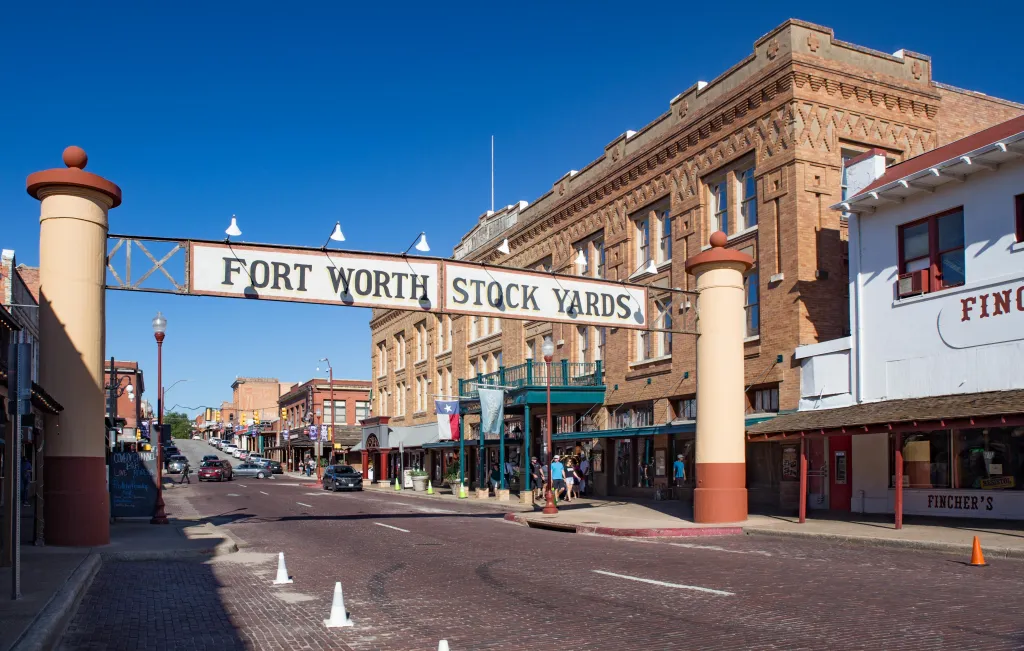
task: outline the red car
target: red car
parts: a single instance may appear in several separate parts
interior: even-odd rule
[[[214,461],[203,461],[198,472],[198,478],[200,482],[205,481],[218,481],[231,480],[233,475],[230,462],[223,460],[218,460]]]

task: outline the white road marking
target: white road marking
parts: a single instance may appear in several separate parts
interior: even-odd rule
[[[229,494],[227,494],[227,496],[232,497],[238,497],[241,495],[237,494],[231,493]]]
[[[264,491],[259,491],[260,493],[265,495],[269,495],[270,494]]]
[[[716,551],[728,553],[745,554],[753,554],[771,557],[772,553],[761,550],[735,550],[713,545],[704,545],[688,543],[664,543],[669,545],[678,547]]]
[[[404,529],[397,527],[389,525],[383,523],[375,522],[375,525],[395,530],[402,532],[409,533],[409,530]]]
[[[312,505],[304,504],[306,503],[297,502],[296,503],[300,505],[308,508],[312,508]]]
[[[247,485],[239,484],[237,485],[243,488],[247,488],[248,487]]]
[[[604,575],[629,580],[660,586],[697,591],[722,596],[734,596],[734,593],[730,592],[697,586],[670,583],[666,582],[649,579],[599,570],[592,570],[593,572]]]

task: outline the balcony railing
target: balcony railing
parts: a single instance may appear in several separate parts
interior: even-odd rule
[[[478,398],[477,386],[489,386],[502,387],[511,390],[528,387],[545,387],[548,382],[548,365],[544,362],[532,361],[510,367],[502,367],[496,372],[480,374],[473,378],[459,379],[459,396],[465,398]],[[570,362],[563,360],[550,365],[550,380],[552,388],[591,387],[603,386],[603,368],[602,361],[590,362]]]

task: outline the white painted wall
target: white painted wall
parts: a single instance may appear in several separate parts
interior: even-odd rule
[[[851,218],[851,232],[859,227],[856,252],[852,237],[850,258],[859,257],[859,277],[852,279],[861,292],[859,337],[854,337],[853,355],[861,345],[860,401],[943,395],[1024,387],[1024,312],[1015,311],[1016,289],[1024,283],[1024,246],[1014,243],[1014,196],[1024,191],[1024,163],[1005,164],[998,170],[973,174],[963,183],[946,183],[933,194],[920,193],[902,202]],[[897,226],[960,206],[964,206],[966,285],[901,300],[894,298],[898,264]],[[979,306],[974,304],[970,321],[961,322],[962,298],[997,289],[1014,289],[1012,314],[981,319]]]
[[[801,398],[798,410],[826,409],[853,404],[853,397],[851,391],[851,370],[850,357],[852,341],[849,336],[839,339],[798,347],[794,356],[801,364]]]

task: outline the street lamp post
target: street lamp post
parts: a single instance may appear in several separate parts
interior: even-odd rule
[[[331,450],[333,451],[333,432],[335,424],[336,414],[333,379],[333,368],[327,357],[318,360],[327,365],[329,373],[330,396],[331,410],[331,419],[329,429],[331,436]],[[317,467],[317,474],[319,480],[322,477],[318,454]],[[323,413],[326,415],[326,408]]]
[[[109,394],[109,405],[108,410],[110,421],[110,426],[116,429],[117,413],[117,399],[127,391],[130,401],[134,401],[134,388],[131,382],[131,377],[126,375],[122,378],[118,377],[117,370],[115,364],[115,360],[112,356],[110,359],[110,378],[107,387]],[[122,386],[121,380],[128,380],[127,386]],[[116,443],[116,440],[108,447],[112,449]]]
[[[162,428],[163,406],[162,373],[162,345],[165,335],[167,321],[159,311],[157,315],[152,321],[152,325],[158,349],[157,370],[158,403],[157,412],[157,426],[155,454],[157,476],[156,480],[157,495],[154,513],[150,524],[168,524],[162,492]]]
[[[553,461],[551,436],[552,436],[551,388],[551,369],[554,347],[551,337],[547,335],[542,344],[542,352],[546,367],[546,395],[547,409],[545,439],[545,452],[549,466],[547,476],[547,483],[545,499],[545,505],[542,511],[543,515],[557,515],[558,511],[554,501],[552,477],[551,469]]]

